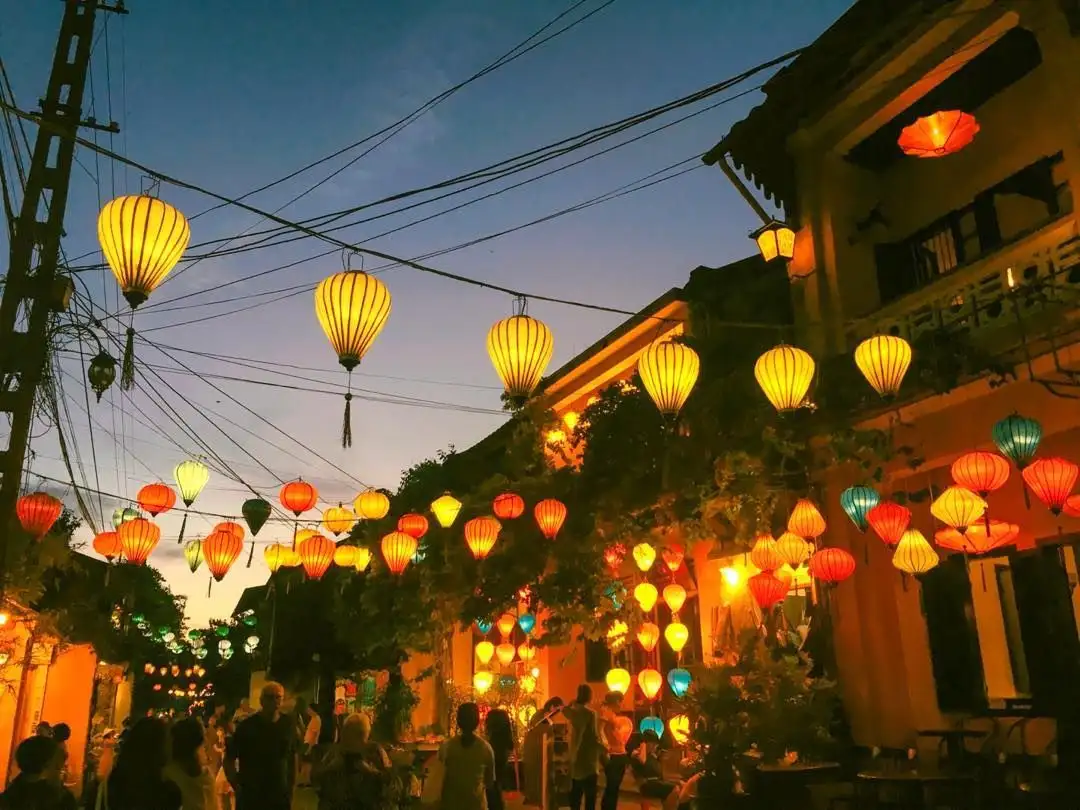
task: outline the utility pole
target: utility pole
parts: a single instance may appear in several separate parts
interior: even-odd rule
[[[74,287],[69,276],[57,274],[63,225],[78,130],[81,125],[116,132],[117,124],[102,125],[82,119],[82,102],[88,73],[97,10],[126,14],[122,1],[110,6],[96,0],[66,0],[46,95],[40,102],[40,120],[21,206],[10,247],[10,260],[0,306],[0,412],[10,414],[11,426],[6,448],[0,447],[0,533],[13,515],[19,494],[37,392],[49,352],[48,330],[52,312],[66,310]],[[0,589],[6,554],[6,542],[0,545]]]

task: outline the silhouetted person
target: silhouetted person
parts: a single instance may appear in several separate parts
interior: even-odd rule
[[[512,723],[509,715],[505,710],[496,708],[489,711],[485,723],[486,738],[492,748],[494,757],[494,782],[487,790],[488,810],[503,810],[505,805],[502,792],[510,780],[510,759],[514,751],[514,739]]]
[[[625,742],[619,737],[617,720],[622,706],[624,695],[616,691],[610,691],[605,697],[599,716],[601,737],[607,753],[607,759],[604,765],[605,785],[601,801],[601,810],[617,810],[619,793],[628,763],[628,757]]]
[[[171,735],[172,757],[164,775],[180,789],[183,810],[217,810],[217,801],[214,777],[207,764],[204,746],[205,734],[201,721],[196,717],[188,717],[174,724]]]
[[[170,759],[169,731],[165,720],[145,716],[131,725],[123,745],[117,753],[114,766],[103,787],[106,792],[103,806],[111,810],[180,810],[182,801],[179,787],[164,778],[164,770]]]
[[[480,721],[479,707],[474,703],[464,703],[459,706],[456,719],[459,733],[444,744],[439,753],[445,772],[442,788],[440,807],[455,810],[488,810],[487,791],[494,783],[494,756],[491,746],[476,734]]]
[[[64,762],[63,751],[53,738],[45,736],[34,736],[23,741],[16,749],[15,760],[20,772],[0,797],[0,810],[76,810],[78,804],[75,798],[62,784],[61,775]]]
[[[595,810],[596,804],[599,766],[603,750],[599,736],[597,715],[588,705],[592,698],[592,691],[588,684],[583,684],[578,687],[575,701],[563,710],[564,716],[569,720],[571,728],[570,753],[571,757],[571,778],[570,807],[574,810],[580,810],[584,801],[584,810]]]
[[[284,689],[279,683],[267,682],[260,693],[260,711],[239,722],[233,735],[227,745],[224,766],[226,776],[236,795],[236,810],[289,810],[295,782],[295,755],[297,742],[294,718],[282,715],[281,708],[284,698]]]

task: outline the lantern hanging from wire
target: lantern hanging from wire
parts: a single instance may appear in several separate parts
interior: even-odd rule
[[[632,555],[635,563],[639,570],[644,573],[649,571],[655,563],[656,555],[656,549],[649,543],[643,542],[633,546]]]
[[[370,488],[358,494],[353,504],[354,510],[358,518],[362,520],[381,520],[389,513],[390,503],[388,496],[376,489]]]
[[[239,524],[232,521],[224,521],[219,523],[214,527],[213,531],[224,531],[236,537],[241,541],[243,541],[245,537],[245,529]]]
[[[285,552],[290,550],[280,544],[275,542],[265,547],[263,553],[264,559],[268,568],[272,574],[283,567],[286,559]]]
[[[204,561],[203,547],[203,541],[197,538],[187,541],[184,547],[184,558],[191,572],[195,573]]]
[[[992,436],[994,443],[1000,452],[1022,470],[1032,461],[1040,445],[1043,433],[1040,423],[1033,419],[1014,413],[997,422],[993,427]]]
[[[523,613],[518,618],[518,626],[526,636],[531,635],[536,626],[536,617],[530,613]]]
[[[333,558],[333,564],[340,568],[352,568],[355,570],[356,561],[360,551],[360,547],[343,543],[337,545],[334,551]]]
[[[902,572],[914,576],[918,576],[926,573],[938,565],[940,561],[939,556],[919,530],[915,529],[905,531],[895,549],[892,560],[892,565]]]
[[[815,540],[825,532],[827,525],[821,513],[817,507],[811,500],[803,498],[797,501],[788,520],[787,525],[787,531],[807,540]]]
[[[819,550],[812,555],[808,562],[808,570],[811,576],[822,583],[835,584],[845,581],[855,572],[856,564],[854,556],[844,549],[833,547],[828,547]]]
[[[502,520],[510,520],[518,518],[523,514],[525,507],[524,501],[518,494],[511,492],[508,492],[497,495],[493,501],[493,511],[496,517]]]
[[[843,491],[840,496],[841,507],[860,532],[865,532],[868,527],[868,512],[880,503],[881,498],[878,492],[871,487],[863,486],[853,486]]]
[[[660,637],[660,629],[655,623],[649,622],[645,622],[639,628],[636,634],[636,638],[641,646],[647,653],[651,653],[655,649]]]
[[[673,621],[667,625],[664,631],[664,637],[667,642],[673,651],[679,655],[689,640],[689,630],[687,626],[681,622]]]
[[[210,472],[207,466],[195,459],[188,459],[177,465],[174,470],[174,478],[185,508],[177,542],[178,546],[182,544],[186,526],[187,512],[209,481]]]
[[[116,360],[106,352],[102,350],[90,360],[87,370],[87,380],[96,397],[96,401],[100,402],[103,393],[111,387],[116,377]]]
[[[614,575],[620,571],[627,552],[626,546],[621,543],[613,543],[605,548],[603,554],[605,563]]]
[[[381,541],[381,553],[389,570],[396,575],[402,574],[417,551],[418,542],[415,537],[400,531],[394,531],[384,536]]]
[[[800,536],[790,531],[784,533],[777,539],[775,548],[778,555],[784,563],[795,569],[802,565],[809,557],[812,551],[812,546]]]
[[[912,361],[912,349],[908,341],[896,335],[876,335],[862,341],[855,349],[854,360],[857,367],[874,390],[881,396],[891,400],[898,392]]]
[[[983,517],[988,507],[987,502],[969,489],[961,486],[954,485],[946,488],[932,503],[930,507],[931,514],[947,526],[954,528],[963,533],[971,525]]]
[[[810,354],[801,349],[782,344],[760,355],[755,364],[754,373],[759,385],[774,408],[779,412],[795,410],[803,404],[814,376],[815,364]]]
[[[756,603],[763,611],[767,611],[785,599],[789,588],[788,584],[771,572],[763,571],[747,579],[747,586]]]
[[[653,668],[649,667],[642,670],[638,673],[638,684],[644,697],[649,701],[653,701],[657,699],[663,687],[663,678],[660,672]]]
[[[898,145],[904,154],[921,158],[936,158],[950,155],[961,150],[971,143],[980,129],[975,117],[968,113],[958,110],[937,111],[929,115],[917,118],[913,123],[903,128],[898,139]]]
[[[164,483],[157,482],[142,486],[137,495],[137,502],[142,510],[155,517],[171,509],[175,504],[177,499],[174,490]]]
[[[480,695],[486,694],[494,684],[494,675],[490,671],[482,670],[477,670],[473,676],[473,685],[476,692]]]
[[[464,535],[466,543],[475,559],[482,560],[486,558],[494,547],[501,529],[501,525],[494,517],[482,516],[467,521],[464,526]]]
[[[1063,512],[1070,517],[1076,518],[1080,518],[1080,494],[1075,495],[1071,495],[1067,498],[1063,507]]]
[[[385,284],[374,276],[361,271],[349,269],[331,276],[320,282],[315,291],[315,304],[316,316],[340,363],[347,370],[349,381],[345,401],[342,436],[342,447],[350,447],[352,443],[351,418],[351,375],[383,329],[391,312],[391,295]]]
[[[617,667],[609,670],[606,674],[605,679],[605,683],[609,691],[619,693],[625,695],[629,689],[631,681],[631,675],[626,669]]]
[[[516,618],[510,613],[503,613],[496,622],[496,627],[503,638],[506,639],[512,634],[517,624]]]
[[[892,501],[881,501],[867,512],[867,522],[883,543],[889,546],[896,546],[911,523],[911,512],[907,507]]]
[[[692,682],[692,676],[689,671],[680,667],[669,670],[667,677],[668,684],[676,698],[683,698],[688,692]]]
[[[120,524],[141,516],[141,513],[136,509],[130,507],[114,509],[111,520],[115,530],[118,529]]]
[[[95,537],[92,544],[94,551],[103,557],[109,562],[118,557],[122,552],[122,544],[119,535],[116,531],[99,532]]]
[[[681,585],[677,583],[670,583],[664,587],[662,594],[663,600],[673,615],[677,615],[685,603],[687,596],[686,589]]]
[[[679,543],[670,543],[661,549],[661,557],[668,570],[673,573],[677,572],[681,567],[683,563],[685,555],[685,550]]]
[[[752,564],[761,571],[766,572],[774,571],[784,564],[784,560],[779,553],[776,547],[776,541],[770,534],[760,534],[756,539],[750,553],[750,559]]]
[[[951,474],[956,483],[974,492],[984,499],[991,493],[998,490],[1008,481],[1010,470],[1008,461],[998,454],[985,451],[974,451],[965,454],[956,459],[951,466]]]
[[[202,552],[207,568],[214,580],[220,582],[238,558],[243,548],[243,540],[231,531],[218,529],[206,537],[202,543]]]
[[[991,520],[987,521],[979,521],[969,526],[966,532],[962,533],[951,527],[944,528],[935,533],[935,542],[939,547],[975,556],[987,554],[1014,543],[1020,534],[1020,526],[1005,521]]]
[[[495,645],[491,642],[487,640],[483,640],[475,646],[475,655],[477,659],[481,664],[486,666],[494,656],[495,650]]]
[[[534,508],[534,516],[537,524],[545,538],[552,540],[556,538],[566,519],[567,513],[567,508],[561,501],[552,498],[539,501]]]
[[[431,506],[431,510],[437,521],[442,528],[448,528],[453,525],[462,507],[462,503],[447,492],[432,502]]]
[[[1077,465],[1063,458],[1057,457],[1036,459],[1023,469],[1022,474],[1024,480],[1032,491],[1055,516],[1060,514],[1075,486],[1080,469]]]
[[[242,505],[241,512],[248,527],[251,533],[255,537],[270,517],[272,510],[271,504],[261,497],[257,497],[246,500]]]
[[[610,627],[606,635],[607,643],[608,647],[614,652],[625,646],[629,629],[626,623],[621,620],[615,620]]]
[[[369,548],[362,546],[357,546],[354,562],[354,570],[358,573],[364,573],[370,565],[372,558],[372,553]]]
[[[537,654],[537,648],[533,647],[527,641],[517,646],[517,651],[518,659],[524,663],[527,664],[533,661]]]
[[[542,322],[525,314],[526,299],[522,298],[518,301],[519,313],[493,324],[487,336],[487,351],[512,405],[520,408],[527,400],[540,381],[553,353],[553,338],[550,329]]]
[[[516,648],[512,643],[504,642],[496,646],[496,656],[500,663],[504,667],[509,666],[514,660],[516,653]]]
[[[36,492],[19,497],[16,503],[16,515],[23,529],[37,540],[41,540],[53,527],[63,511],[63,505],[61,501],[53,496],[43,492]]]
[[[318,500],[318,491],[313,485],[298,478],[297,480],[286,483],[280,490],[279,499],[283,507],[294,514],[298,518],[302,514],[315,506]]]
[[[637,584],[633,592],[634,597],[642,611],[646,613],[652,610],[656,603],[658,598],[658,592],[656,587],[652,584],[647,582]]]
[[[637,360],[637,369],[646,390],[662,415],[667,418],[675,418],[685,403],[698,379],[700,368],[700,361],[696,351],[684,344],[665,337],[648,344]]]
[[[331,506],[323,512],[322,526],[330,533],[335,536],[339,536],[344,533],[350,531],[356,519],[353,512],[339,503],[337,507]]]
[[[333,560],[336,546],[330,539],[320,534],[316,534],[299,543],[296,549],[307,577],[312,580],[319,580],[325,573]]]
[[[399,518],[396,527],[398,531],[406,533],[413,537],[418,541],[427,533],[429,526],[427,518],[420,514],[414,513],[407,513]]]
[[[122,524],[117,531],[121,540],[124,557],[128,563],[136,565],[143,565],[160,540],[160,528],[150,521],[143,518],[137,518]]]

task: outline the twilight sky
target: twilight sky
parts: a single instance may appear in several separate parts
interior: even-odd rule
[[[345,378],[315,319],[311,294],[249,296],[316,282],[342,267],[336,254],[217,291],[222,282],[323,253],[326,244],[307,240],[200,262],[159,288],[134,323],[172,356],[141,342],[136,358],[155,369],[139,376],[248,484],[275,503],[281,482],[301,476],[317,485],[325,503],[350,502],[363,483],[394,488],[403,469],[451,444],[463,450],[501,424],[498,383],[483,345],[490,324],[512,312],[509,297],[398,267],[381,275],[393,295],[393,315],[353,381],[383,401],[353,400],[353,449],[339,447]],[[229,196],[239,196],[381,129],[493,61],[572,4],[569,0],[318,0],[160,1],[128,0],[131,15],[100,24],[85,112],[123,127],[110,148],[154,169]],[[292,220],[315,216],[458,175],[686,95],[811,41],[851,4],[850,0],[618,0],[579,26],[468,86],[341,174],[281,213]],[[530,292],[636,310],[685,279],[698,264],[717,266],[749,254],[756,218],[718,170],[703,168],[644,190],[429,261],[436,267]],[[383,232],[611,146],[724,97],[700,103],[508,180],[338,232],[338,236],[396,255],[414,257],[524,223],[623,186],[711,147],[761,96],[755,92],[603,156],[499,196],[376,239]],[[107,515],[151,479],[172,482],[172,468],[197,446],[160,408],[152,391],[110,392],[88,414],[77,342],[64,359],[61,381],[82,469],[73,457],[77,481],[108,494],[87,498]],[[33,110],[44,92],[63,3],[8,3],[0,46],[20,107]],[[80,149],[67,213],[65,250],[74,265],[99,263],[95,227],[99,199],[141,190],[139,174]],[[241,589],[266,579],[260,551],[251,570],[239,563],[207,599],[205,569],[190,575],[175,541],[180,515],[162,516],[163,540],[151,559],[187,601],[193,624],[229,614]],[[537,302],[528,311],[548,323],[555,335],[554,369],[618,324],[620,317]],[[192,243],[268,227],[243,210],[224,208],[192,221]],[[357,155],[358,149],[247,200],[264,211],[275,209]],[[250,492],[244,484],[216,472],[193,508],[233,516]],[[34,433],[32,471],[68,481],[54,432],[43,422]],[[79,293],[109,313],[123,312],[110,271],[82,272]],[[213,204],[205,197],[164,185],[160,195],[190,216]],[[271,521],[257,540],[287,539],[292,528]],[[192,516],[188,537],[206,534],[217,519]],[[44,482],[74,508],[71,486]],[[369,217],[425,198],[419,197],[366,212]],[[601,5],[590,0],[558,27]],[[212,359],[189,351],[229,355],[240,360]],[[725,94],[754,88],[758,78]],[[203,293],[170,305],[170,298]]]

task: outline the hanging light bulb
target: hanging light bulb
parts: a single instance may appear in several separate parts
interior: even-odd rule
[[[487,338],[488,354],[512,404],[516,407],[523,405],[540,381],[553,353],[553,339],[550,329],[542,322],[525,314],[523,301],[521,313],[495,323],[489,331]]]
[[[855,364],[869,383],[880,396],[887,398],[893,398],[898,392],[912,361],[912,348],[905,339],[894,335],[877,335],[862,341],[856,348],[854,354]]]
[[[669,338],[662,338],[651,343],[644,349],[637,361],[637,369],[647,392],[663,416],[673,418],[678,415],[694,387],[699,375],[700,361],[696,352],[686,344],[674,342]]]
[[[759,357],[755,365],[754,374],[761,389],[777,411],[784,412],[799,408],[804,402],[814,375],[815,365],[812,357],[806,352],[798,348],[782,344],[766,352]]]
[[[445,493],[431,503],[431,510],[437,521],[442,528],[449,528],[455,521],[462,507],[462,503],[449,493]]]

